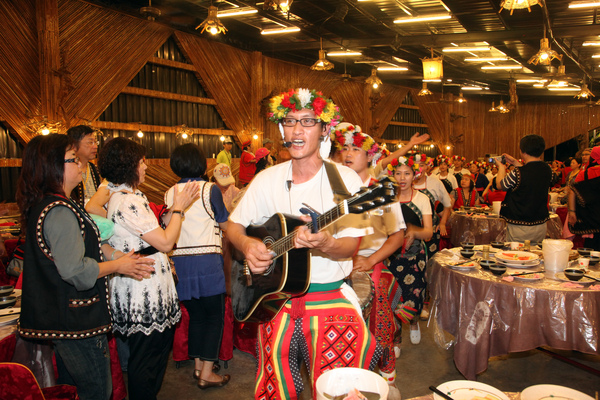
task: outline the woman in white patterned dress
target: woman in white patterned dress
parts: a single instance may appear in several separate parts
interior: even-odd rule
[[[155,260],[155,272],[151,278],[139,281],[122,275],[112,276],[110,283],[110,303],[115,334],[122,336],[129,347],[128,376],[129,399],[155,399],[161,385],[173,339],[174,327],[180,318],[181,313],[169,262],[166,252],[171,250],[180,232],[183,212],[198,196],[198,183],[190,183],[176,195],[171,209],[169,226],[162,229],[145,196],[137,187],[145,180],[145,147],[126,138],[114,138],[106,144],[100,153],[98,163],[102,176],[109,181],[109,189],[112,193],[108,205],[107,217],[115,223],[114,235],[109,239],[109,244],[116,249],[112,257],[118,256],[120,252],[126,253],[132,250]]]

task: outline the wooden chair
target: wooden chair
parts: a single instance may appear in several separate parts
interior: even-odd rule
[[[31,370],[24,365],[16,363],[8,363],[0,363],[0,399],[29,400],[79,400],[77,393],[76,387],[68,385],[58,385],[46,388],[41,388]]]

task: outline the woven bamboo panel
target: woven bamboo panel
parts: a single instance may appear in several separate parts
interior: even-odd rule
[[[252,62],[250,53],[225,45],[176,31],[175,36],[182,51],[196,69],[201,80],[204,88],[218,104],[217,108],[223,120],[230,129],[237,132],[253,128],[250,102],[250,93],[251,87],[250,74]]]
[[[68,61],[65,66],[69,73],[74,87],[65,98],[62,105],[67,122],[73,119],[72,126],[82,120],[95,120],[136,74],[173,32],[170,29],[160,24],[114,12],[76,0],[59,0],[60,47],[62,51],[67,51]]]
[[[41,114],[39,65],[38,40],[36,26],[35,0],[2,0],[0,4],[0,32],[0,93],[0,119],[5,121],[27,142],[29,138],[28,134],[21,126],[29,121],[26,113],[30,112],[32,116]]]

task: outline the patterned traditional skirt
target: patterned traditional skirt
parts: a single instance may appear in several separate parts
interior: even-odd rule
[[[275,319],[259,326],[258,342],[258,367],[255,391],[255,399],[297,399],[300,392],[304,389],[300,372],[300,361],[305,361],[315,394],[315,381],[324,372],[334,368],[349,367],[374,369],[381,354],[381,350],[374,337],[369,331],[356,308],[344,297],[339,289],[329,291],[310,293],[288,302]]]

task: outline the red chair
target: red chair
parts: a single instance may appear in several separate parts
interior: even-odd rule
[[[14,363],[0,363],[0,399],[29,400],[79,400],[77,393],[76,387],[68,385],[58,385],[41,389],[31,370],[22,364]]]

